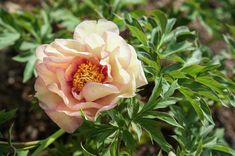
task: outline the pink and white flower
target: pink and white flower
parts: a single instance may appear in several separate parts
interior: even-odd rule
[[[116,106],[117,102],[120,98],[127,98],[135,96],[136,88],[147,84],[141,63],[137,58],[136,50],[124,40],[119,34],[119,29],[113,22],[102,19],[98,21],[84,21],[77,26],[74,33],[74,39],[57,39],[50,44],[42,45],[37,49],[36,54],[38,60],[36,66],[37,77],[35,85],[36,95],[40,102],[40,106],[44,109],[48,116],[61,128],[70,133],[74,132],[80,125],[82,123],[81,110],[89,120],[94,120],[100,112],[111,109]]]

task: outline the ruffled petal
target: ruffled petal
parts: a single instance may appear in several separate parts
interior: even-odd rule
[[[57,95],[54,93],[53,93],[49,90],[47,88],[45,84],[41,78],[37,78],[36,83],[35,81],[35,85],[34,87],[36,91],[35,97],[36,97],[40,100],[41,106],[43,109],[48,110],[54,110],[59,104],[63,103],[62,99]]]
[[[116,24],[110,21],[108,21],[104,19],[101,19],[97,22],[93,20],[88,20],[84,21],[78,25],[75,29],[74,35],[74,39],[78,40],[83,39],[87,36],[92,33],[97,33],[99,35],[103,35],[104,32],[112,32],[118,34],[119,34],[119,30]]]
[[[98,56],[99,58],[100,56],[100,54],[104,45],[105,45],[105,43],[102,37],[94,33],[91,34],[86,37],[85,38],[85,43],[87,46],[88,51]]]
[[[101,35],[105,32],[112,32],[116,34],[119,34],[119,29],[116,24],[110,21],[108,21],[104,19],[100,19],[99,21],[98,19],[98,23],[96,28],[96,32],[99,32],[97,33]]]
[[[132,97],[136,95],[135,93],[136,91],[136,82],[135,78],[133,74],[131,74],[130,77],[130,82],[128,84],[124,85],[120,85],[119,89],[121,90],[121,95],[120,93],[119,97],[124,98],[128,98]]]
[[[95,119],[97,118],[100,112],[106,111],[111,109],[115,107],[116,106],[119,99],[120,98],[116,95],[111,95],[107,96],[98,100],[94,101],[100,105],[104,106],[102,107],[96,112]]]
[[[74,35],[74,39],[80,40],[78,39],[84,38],[88,35],[95,32],[96,28],[96,25],[98,23],[94,20],[88,20],[81,22],[75,29]]]
[[[142,64],[137,58],[136,52],[134,48],[130,45],[129,46],[129,47],[131,51],[132,55],[131,59],[130,64],[127,70],[129,73],[133,73],[134,74],[134,78],[136,79],[137,86],[135,87],[139,87],[147,84],[148,83],[146,78],[144,72],[142,65]]]
[[[58,80],[54,73],[49,70],[48,69],[46,65],[42,63],[41,63],[39,64],[38,64],[35,66],[36,70],[37,73],[40,78],[44,81],[45,85],[48,85],[52,83],[58,82]]]
[[[46,111],[47,115],[61,128],[65,130],[65,131],[69,133],[73,133],[82,123],[82,118],[73,117],[69,116],[62,112],[50,111]]]
[[[120,45],[126,44],[125,40],[122,37],[115,33],[111,32],[105,32],[103,36],[105,43],[105,51],[109,52],[113,52],[116,48],[120,47]]]
[[[57,49],[56,50],[63,54],[65,56],[73,56],[88,57],[92,56],[92,54],[88,52],[87,51],[86,46],[80,42],[76,40],[66,39],[56,39],[52,44],[53,47]]]
[[[118,61],[122,67],[123,68],[125,69],[128,68],[129,65],[131,61],[132,55],[132,54],[128,45],[127,44],[123,44],[121,45],[113,51],[111,55],[112,57],[116,57],[118,60]]]
[[[110,63],[112,68],[111,75],[113,76],[114,82],[120,84],[120,85],[124,85],[128,83],[129,83],[130,79],[130,75],[129,74],[126,70],[122,68],[121,64],[119,62],[118,58],[116,57],[112,59],[111,63]]]
[[[112,85],[108,84],[104,84],[92,82],[88,82],[90,83],[85,83],[87,84],[83,87],[82,91],[82,94],[86,101],[94,101],[101,98],[111,94],[114,94],[119,93],[119,92],[118,88]]]
[[[46,44],[42,45],[40,45],[36,50],[36,56],[39,62],[42,62],[44,57],[46,57],[45,50],[48,45]]]
[[[136,86],[137,88],[145,85],[149,83],[148,82],[145,76],[144,71],[142,65],[143,64],[139,61],[138,60],[139,73],[136,78]]]

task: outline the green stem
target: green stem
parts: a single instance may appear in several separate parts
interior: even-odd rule
[[[40,145],[40,140],[36,141],[24,142],[13,142],[11,143],[14,147],[18,149],[21,148],[26,148],[34,146],[32,147],[34,147],[38,145],[39,143]],[[9,143],[5,141],[0,141],[0,145],[9,145]]]
[[[36,156],[40,154],[41,150],[42,151],[55,141],[57,139],[65,133],[64,130],[61,129],[59,130],[47,138],[43,140],[40,142],[40,146],[33,152],[32,156]]]

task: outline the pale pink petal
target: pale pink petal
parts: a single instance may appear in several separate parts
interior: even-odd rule
[[[44,44],[45,45],[40,45],[36,50],[36,56],[40,63],[41,62],[42,62],[44,57],[46,57],[45,50],[48,45]]]
[[[72,93],[73,97],[79,101],[80,101],[84,98],[82,94],[81,95],[81,91],[79,94],[73,89],[72,88]]]
[[[66,82],[65,78],[65,74],[63,70],[57,70],[56,74],[59,81],[60,87],[61,90],[64,94],[69,100],[69,107],[71,107],[74,103],[78,102],[77,101],[73,96],[71,92],[72,90],[71,86],[67,83],[69,82]]]
[[[73,117],[69,116],[62,112],[48,111],[46,111],[47,115],[61,128],[67,132],[69,133],[73,133],[82,123],[82,118]]]
[[[47,86],[48,90],[49,90],[53,93],[56,94],[63,99],[64,104],[68,106],[69,108],[70,104],[70,100],[66,95],[58,86],[56,83],[53,83]]]
[[[57,49],[56,50],[63,54],[65,56],[73,56],[88,57],[92,56],[92,54],[88,52],[87,53],[87,49],[85,45],[84,45],[80,42],[76,40],[64,39],[56,39],[52,44],[53,47]]]
[[[97,103],[103,106],[104,107],[102,107],[96,112],[95,119],[97,118],[100,112],[106,111],[111,109],[115,107],[116,106],[119,99],[120,98],[116,95],[110,95],[108,96],[107,96],[98,100],[94,101]]]
[[[37,78],[36,83],[35,81],[35,85],[34,87],[36,92],[35,97],[36,97],[40,100],[42,108],[47,110],[51,110],[55,109],[58,105],[58,104],[63,103],[62,99],[57,95],[54,93],[53,93],[47,89],[45,84],[41,78]]]
[[[119,93],[119,92],[118,88],[112,85],[108,84],[104,84],[92,82],[88,82],[90,83],[85,83],[87,84],[83,87],[82,92],[83,97],[87,100],[85,101],[93,101],[106,96],[111,94],[118,93]]]
[[[45,54],[48,56],[60,57],[64,57],[65,56],[61,53],[54,47],[52,46],[54,45],[50,44],[45,48]]]
[[[113,80],[113,78],[111,74],[111,70],[112,68],[110,64],[109,63],[109,57],[104,57],[106,58],[101,59],[99,63],[102,65],[107,67],[107,77],[105,81],[106,82],[112,82]]]
[[[41,63],[39,64],[38,64],[35,66],[36,70],[37,73],[40,78],[44,81],[45,85],[49,85],[47,84],[58,82],[57,78],[53,72],[49,70],[48,69],[45,64]]]
[[[66,70],[65,71],[65,77],[66,81],[69,81],[67,82],[72,81],[73,77],[73,74],[76,72],[77,68],[77,64],[70,64]]]

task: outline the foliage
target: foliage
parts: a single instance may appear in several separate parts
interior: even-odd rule
[[[73,134],[56,141],[64,132],[60,130],[44,140],[22,144],[11,143],[11,138],[4,147],[13,147],[15,155],[27,155],[29,149],[33,149],[33,155],[36,155],[47,148],[48,155],[72,155],[76,156],[83,155],[87,156],[100,155],[108,156],[131,155],[135,152],[139,144],[151,141],[159,151],[169,152],[174,151],[180,156],[192,155],[196,156],[219,155],[235,155],[235,151],[229,147],[224,139],[223,130],[216,127],[212,116],[211,108],[220,106],[235,107],[235,83],[227,77],[223,70],[226,57],[222,56],[217,61],[212,55],[207,46],[200,43],[197,33],[184,26],[180,26],[179,23],[185,23],[185,18],[192,22],[198,16],[211,32],[218,34],[227,27],[221,24],[221,18],[234,20],[234,11],[231,7],[232,0],[222,2],[226,7],[216,11],[219,15],[217,20],[211,18],[215,16],[206,3],[199,0],[192,0],[185,2],[179,10],[167,10],[169,17],[160,10],[141,10],[129,11],[141,5],[148,4],[143,0],[110,0],[106,1],[100,0],[96,1],[88,0],[78,5],[76,0],[59,0],[55,2],[49,0],[43,3],[43,9],[37,8],[31,12],[25,11],[10,13],[1,8],[0,13],[0,48],[10,47],[20,53],[12,59],[26,64],[24,75],[24,82],[28,81],[32,76],[36,59],[35,52],[38,45],[48,43],[57,38],[66,38],[70,37],[75,26],[84,18],[106,18],[117,23],[122,30],[121,34],[136,50],[139,58],[143,63],[145,71],[149,84],[139,89],[136,97],[121,100],[116,108],[102,113],[95,122],[85,120],[81,127]],[[233,20],[228,27],[232,34],[223,36],[229,47],[225,51],[229,59],[235,59],[235,46]],[[15,111],[9,112],[0,111],[0,124],[12,116]],[[176,19],[170,17],[178,15],[185,10],[189,12],[188,16]],[[226,13],[225,18],[221,16],[221,11]]]

